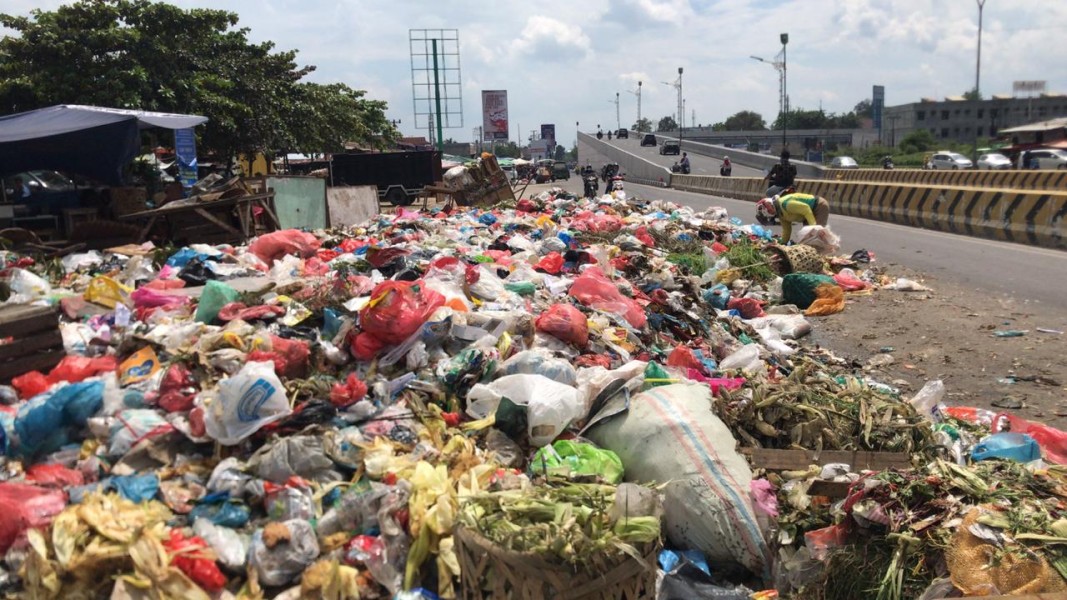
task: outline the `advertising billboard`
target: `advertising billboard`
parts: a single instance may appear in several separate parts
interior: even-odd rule
[[[507,140],[509,129],[507,98],[507,90],[482,90],[483,140],[487,141],[494,140]]]
[[[882,129],[883,114],[885,98],[885,86],[875,85],[872,91],[872,106],[871,104],[873,125],[880,133]]]

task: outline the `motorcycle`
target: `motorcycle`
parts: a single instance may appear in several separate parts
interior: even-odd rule
[[[616,191],[622,191],[624,188],[624,179],[622,175],[613,175],[608,181],[605,188],[605,194],[610,193]]]
[[[603,136],[603,132],[602,131],[598,131],[596,134],[596,138],[599,140],[602,140]]]
[[[882,160],[884,170],[893,170],[895,167],[894,160],[893,162],[892,158],[887,156]]]
[[[584,186],[584,197],[589,198],[594,198],[597,196],[599,185],[599,180],[595,175],[591,174],[586,176],[583,178]]]
[[[684,165],[676,161],[671,167],[671,172],[674,173],[686,174],[690,174],[691,170],[690,165]]]
[[[726,177],[731,176],[732,172],[732,167],[729,163],[724,163],[720,168],[720,176]]]

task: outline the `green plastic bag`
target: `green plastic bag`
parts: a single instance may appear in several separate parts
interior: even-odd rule
[[[569,440],[557,440],[552,445],[543,447],[536,452],[530,464],[531,471],[536,474],[542,474],[546,472],[550,475],[557,475],[569,478],[594,476],[607,483],[616,484],[622,480],[624,468],[620,458],[612,451],[598,448],[591,444]]]
[[[531,282],[508,282],[504,284],[506,289],[521,296],[532,296],[536,291],[536,286]]]
[[[832,277],[820,274],[806,273],[791,273],[783,277],[782,288],[784,304],[794,304],[801,309],[807,309],[816,299],[815,289],[820,285],[825,283],[836,284]]]
[[[647,363],[644,373],[644,377],[646,381],[644,389],[666,385],[668,385],[673,382],[672,375],[665,370],[662,366],[655,362],[651,361]]]
[[[216,320],[221,308],[227,304],[236,301],[239,296],[239,292],[227,284],[214,280],[209,280],[206,285],[201,295],[194,318],[198,322],[209,324]]]

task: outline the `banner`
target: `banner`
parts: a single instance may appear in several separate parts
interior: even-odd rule
[[[556,145],[555,124],[541,124],[541,138],[549,141],[549,147],[553,149]]]
[[[198,166],[196,152],[195,134],[192,128],[174,130],[176,156],[179,168],[179,178],[184,188],[188,189],[198,181]]]
[[[883,115],[885,96],[885,86],[875,85],[872,91],[872,118],[874,128],[881,132],[882,128]]]
[[[487,141],[494,140],[509,140],[509,128],[507,98],[507,90],[482,90],[483,129],[483,140]]]

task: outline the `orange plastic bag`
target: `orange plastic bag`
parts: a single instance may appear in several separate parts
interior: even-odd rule
[[[294,229],[287,229],[270,233],[260,236],[250,244],[248,250],[268,265],[288,254],[292,254],[304,258],[312,256],[322,243],[315,236],[309,233]]]
[[[51,385],[63,381],[74,383],[99,374],[116,370],[118,366],[117,358],[110,356],[92,358],[69,355],[63,358],[60,363],[49,372],[47,379]]]
[[[567,304],[555,304],[535,319],[535,328],[539,331],[549,334],[563,341],[571,343],[578,347],[583,348],[588,345],[588,325],[585,315],[573,305]]]
[[[816,287],[815,292],[816,298],[812,304],[804,311],[804,316],[825,316],[841,312],[845,309],[844,291],[840,286],[833,284],[828,284],[824,283]]]
[[[634,299],[624,296],[612,281],[607,278],[599,267],[594,266],[587,269],[575,280],[569,291],[569,295],[575,298],[584,305],[600,310],[621,315],[634,327],[640,329],[644,327],[647,321],[647,317],[644,310]]]

